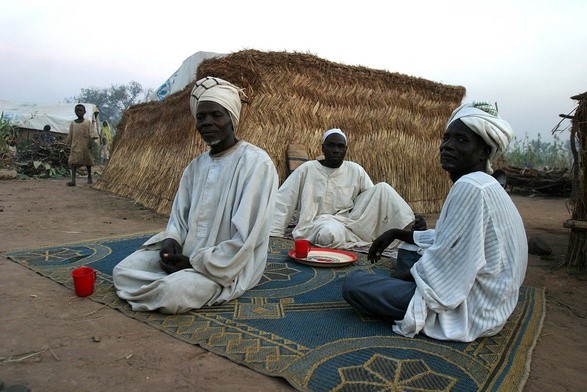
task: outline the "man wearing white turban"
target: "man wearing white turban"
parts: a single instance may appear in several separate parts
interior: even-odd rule
[[[508,123],[498,117],[496,109],[485,103],[465,104],[455,110],[450,118],[440,146],[440,161],[442,168],[450,174],[453,185],[443,206],[435,229],[416,231],[390,230],[374,240],[367,257],[373,262],[379,259],[383,250],[391,241],[400,240],[424,248],[423,254],[403,276],[391,277],[359,271],[349,274],[342,286],[343,297],[360,312],[382,316],[396,322],[392,330],[409,338],[421,333],[436,339],[469,342],[479,337],[495,335],[501,330],[517,304],[519,289],[523,281],[527,265],[527,241],[522,220],[510,197],[496,179],[489,174],[492,170],[490,163],[504,151],[514,135]]]
[[[486,144],[491,148],[491,150],[486,163],[486,167],[485,171],[489,174],[493,174],[493,169],[491,163],[504,153],[506,148],[514,137],[513,131],[508,123],[499,117],[495,108],[489,104],[484,102],[474,102],[472,103],[467,103],[454,110],[448,121],[449,124],[459,119],[472,130],[481,137]]]
[[[190,97],[190,108],[196,120],[196,128],[202,139],[212,148],[193,160],[184,171],[173,204],[166,230],[152,237],[138,250],[120,262],[113,270],[113,280],[119,297],[129,302],[134,311],[157,311],[173,314],[225,302],[240,296],[259,282],[265,269],[274,201],[278,183],[278,176],[273,162],[265,151],[247,142],[238,140],[235,135],[239,122],[241,104],[238,87],[219,78],[207,77],[196,82]]]
[[[344,249],[367,246],[382,233],[391,228],[404,228],[414,220],[414,214],[409,206],[397,192],[387,183],[374,184],[364,169],[357,163],[344,160],[347,149],[347,137],[340,129],[334,128],[324,132],[322,147],[324,159],[305,162],[292,172],[280,187],[277,195],[273,225],[271,229],[271,236],[284,237],[286,228],[297,210],[299,214],[298,222],[292,232],[293,238],[303,238],[319,246]]]

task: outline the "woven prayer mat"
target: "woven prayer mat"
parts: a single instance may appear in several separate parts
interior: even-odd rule
[[[144,234],[8,252],[5,256],[53,280],[73,289],[70,271],[82,265],[91,266],[98,271],[96,291],[88,298],[107,305],[185,342],[196,345],[266,375],[283,377],[294,387],[303,391],[415,390],[420,391],[517,391],[522,389],[528,375],[532,351],[540,332],[545,311],[544,290],[522,286],[518,305],[503,330],[498,335],[468,343],[442,342],[422,336],[406,338],[393,333],[390,324],[384,321],[360,316],[341,298],[341,278],[354,269],[365,269],[389,275],[392,266],[389,259],[374,266],[367,262],[365,254],[358,254],[359,260],[353,265],[337,268],[315,268],[300,264],[286,255],[293,246],[292,240],[271,238],[267,268],[260,284],[240,298],[225,304],[178,315],[163,315],[156,312],[133,312],[127,304],[116,296],[111,277],[112,269],[116,263],[139,247],[150,236]]]

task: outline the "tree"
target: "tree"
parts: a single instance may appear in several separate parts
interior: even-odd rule
[[[65,99],[65,102],[73,103],[82,102],[92,103],[99,107],[100,113],[100,117],[102,121],[108,121],[112,126],[116,127],[121,118],[124,111],[130,106],[139,103],[150,93],[151,89],[145,90],[139,82],[132,81],[124,85],[113,85],[109,88],[100,88],[96,87],[82,88],[80,95]]]
[[[558,135],[554,134],[554,139],[552,143],[543,142],[539,133],[536,139],[530,140],[527,133],[522,141],[516,140],[504,154],[504,158],[508,165],[536,169],[541,169],[545,167],[570,169],[572,163],[572,159],[570,147],[570,143],[563,143]]]

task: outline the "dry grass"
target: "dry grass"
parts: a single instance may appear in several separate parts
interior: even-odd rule
[[[449,178],[440,168],[438,161],[438,146],[446,121],[453,109],[460,104],[465,92],[463,87],[446,85],[401,74],[330,62],[309,54],[244,50],[224,57],[205,60],[199,66],[196,79],[206,76],[218,76],[244,88],[246,95],[237,136],[266,150],[272,158],[283,182],[288,173],[287,150],[289,144],[302,144],[311,159],[321,154],[320,144],[323,132],[332,127],[342,128],[350,139],[347,158],[362,164],[375,182],[385,181],[392,185],[418,213],[438,212],[450,186]],[[116,137],[110,161],[96,187],[130,198],[161,213],[168,213],[183,170],[190,160],[207,149],[197,134],[194,120],[189,109],[189,96],[193,82],[183,90],[170,96],[164,101],[135,105],[125,112]]]

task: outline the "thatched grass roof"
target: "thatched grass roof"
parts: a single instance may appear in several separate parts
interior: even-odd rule
[[[313,158],[321,154],[321,137],[327,129],[335,127],[343,129],[349,138],[347,159],[360,163],[376,182],[385,181],[392,185],[418,213],[438,212],[450,187],[450,180],[439,164],[438,149],[445,124],[452,110],[460,104],[465,92],[463,87],[446,85],[397,73],[334,63],[309,54],[244,50],[224,57],[204,60],[198,68],[196,80],[204,76],[218,76],[244,88],[246,96],[237,137],[264,148],[272,158],[283,182],[287,174],[287,148],[289,143],[300,143],[307,146],[308,155]],[[95,187],[128,197],[160,213],[168,214],[182,171],[191,159],[207,149],[195,129],[195,122],[189,110],[189,95],[193,86],[193,82],[183,90],[170,96],[164,102],[152,102],[133,106],[126,111],[118,128],[110,161]]]

